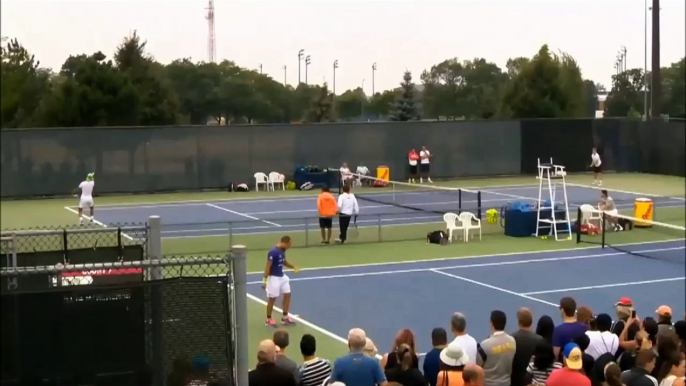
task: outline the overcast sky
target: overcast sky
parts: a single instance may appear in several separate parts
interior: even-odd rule
[[[628,67],[644,67],[644,0],[449,0],[285,1],[247,1],[215,0],[217,56],[219,60],[229,59],[244,67],[257,68],[262,64],[264,72],[282,83],[284,78],[283,66],[287,64],[287,81],[294,86],[298,78],[297,51],[303,48],[312,61],[309,71],[309,83],[333,82],[333,60],[339,60],[336,93],[363,85],[366,93],[372,92],[372,63],[377,62],[375,91],[397,87],[405,69],[411,70],[417,84],[422,71],[448,58],[469,59],[483,57],[503,68],[508,58],[534,55],[543,43],[571,54],[579,63],[584,77],[610,86],[616,56],[622,45],[627,47]],[[135,30],[147,41],[149,53],[162,63],[185,57],[198,61],[207,59],[207,41],[206,0],[114,0],[62,1],[2,0],[0,25],[2,36],[15,37],[40,60],[42,65],[57,70],[69,55],[101,51],[110,57],[124,37]],[[685,0],[661,0],[661,61],[663,67],[685,56]]]

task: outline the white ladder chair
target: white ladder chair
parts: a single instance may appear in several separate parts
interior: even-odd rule
[[[464,235],[464,229],[460,221],[458,225],[459,216],[457,214],[448,212],[443,215],[443,219],[446,224],[446,228],[448,232],[449,240],[451,243],[453,240],[453,231],[463,231]]]
[[[254,174],[256,191],[259,191],[259,185],[264,183],[266,191],[270,190],[269,187],[269,181],[268,177],[265,173],[259,172],[258,172]]]
[[[566,189],[566,172],[564,166],[554,164],[551,157],[551,164],[543,164],[538,159],[538,170],[539,190],[537,208],[537,212],[536,237],[543,236],[550,236],[554,235],[557,241],[564,240],[570,240],[572,232],[569,213],[568,197]],[[565,207],[564,218],[558,219],[555,212],[556,192],[558,185],[562,186],[564,206]],[[548,193],[548,197],[550,201],[550,206],[543,206],[543,199],[544,181],[547,186]],[[541,211],[549,210],[551,213],[551,219],[541,219]],[[558,232],[558,224],[567,224],[567,229],[562,232]],[[549,231],[547,235],[540,234],[541,229],[548,229]],[[558,233],[567,233],[568,237],[561,239]]]
[[[481,221],[473,213],[469,212],[463,212],[459,214],[459,219],[462,224],[464,231],[465,242],[467,242],[469,238],[469,230],[474,229],[479,229],[479,240],[483,239],[482,238],[482,232]]]
[[[282,188],[282,190],[285,190],[285,179],[283,175],[277,172],[271,172],[268,177],[268,182],[272,190],[274,191],[276,185],[281,184]]]

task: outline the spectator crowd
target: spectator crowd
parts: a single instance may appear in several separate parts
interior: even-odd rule
[[[686,314],[673,324],[671,307],[660,306],[653,317],[639,318],[630,299],[622,298],[615,304],[614,317],[606,313],[594,314],[588,307],[578,307],[574,298],[565,297],[560,300],[559,309],[562,322],[556,326],[549,315],[541,315],[534,327],[534,316],[529,309],[521,308],[516,315],[517,327],[509,327],[506,313],[495,309],[490,316],[491,335],[480,343],[468,333],[467,316],[459,312],[452,315],[449,330],[435,327],[430,335],[433,348],[425,354],[418,353],[415,334],[406,328],[398,333],[389,352],[381,355],[373,342],[360,327],[351,329],[348,334],[349,353],[332,361],[316,356],[316,339],[311,335],[301,336],[299,356],[291,346],[289,332],[277,329],[272,339],[260,342],[257,356],[258,364],[249,374],[249,386],[493,386],[684,386],[686,369]]]

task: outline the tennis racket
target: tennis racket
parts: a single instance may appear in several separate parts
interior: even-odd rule
[[[350,238],[353,239],[357,239],[359,236],[359,231],[357,223],[357,215],[355,215],[353,219],[353,226],[349,232]]]

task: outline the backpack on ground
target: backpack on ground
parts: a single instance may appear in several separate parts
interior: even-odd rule
[[[431,232],[430,231],[427,235],[427,243],[443,245],[447,245],[448,244],[448,240],[447,235],[445,231],[439,230]]]

